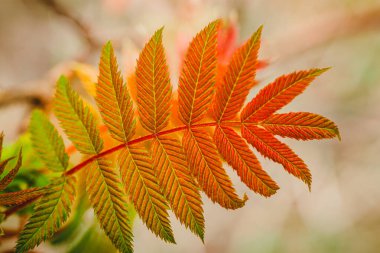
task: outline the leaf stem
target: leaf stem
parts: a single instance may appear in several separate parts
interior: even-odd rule
[[[126,143],[123,143],[110,148],[99,153],[85,160],[63,174],[65,176],[69,176],[79,171],[98,158],[106,156],[118,151],[125,147],[153,139],[158,136],[167,135],[173,133],[182,131],[188,129],[207,127],[214,127],[218,125],[233,127],[237,127],[241,126],[242,122],[238,121],[229,121],[225,122],[212,122],[197,124],[189,126],[185,126],[185,125],[156,133],[143,136],[132,140]],[[42,196],[38,196],[31,199],[21,204],[9,209],[5,213],[7,217],[30,204],[31,204]]]
[[[143,136],[132,140],[126,143],[123,143],[110,148],[99,153],[87,159],[75,166],[71,169],[64,173],[67,177],[79,171],[86,166],[97,159],[111,154],[118,151],[127,146],[133,145],[139,143],[155,138],[156,136],[160,136],[169,134],[185,130],[189,128],[212,127],[213,127],[219,124],[218,122],[210,122],[206,123],[197,124],[190,126],[182,126],[163,131],[156,133]],[[239,126],[243,123],[239,122],[224,122],[221,124],[228,126]]]

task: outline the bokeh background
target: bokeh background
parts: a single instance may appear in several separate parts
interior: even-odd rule
[[[238,41],[243,42],[263,23],[264,29],[260,58],[268,61],[269,65],[258,73],[259,85],[252,91],[251,98],[261,88],[277,76],[294,70],[331,66],[331,70],[314,82],[307,91],[282,111],[309,111],[324,115],[338,123],[343,141],[334,140],[303,142],[285,140],[308,163],[313,175],[312,192],[308,191],[305,185],[289,175],[277,164],[261,159],[263,166],[281,186],[281,190],[273,197],[266,199],[248,191],[232,172],[231,175],[240,194],[247,192],[250,199],[244,208],[234,211],[226,211],[205,198],[206,238],[204,244],[172,218],[177,245],[169,245],[159,240],[145,228],[140,221],[136,221],[134,232],[135,252],[227,253],[282,252],[379,252],[380,246],[380,109],[380,0],[323,0],[315,1],[293,0],[230,0],[157,0],[153,1],[143,0],[0,0],[0,129],[6,132],[6,143],[13,143],[26,128],[31,108],[49,106],[56,78],[67,71],[74,62],[97,65],[101,45],[111,39],[117,49],[120,64],[127,75],[133,71],[138,53],[151,34],[161,26],[165,26],[164,39],[174,86],[177,82],[180,57],[192,36],[216,17],[237,25],[239,32]],[[59,252],[48,245],[41,245],[36,252]],[[0,249],[4,251],[15,244],[13,240],[1,242]],[[59,250],[65,252],[65,246]]]

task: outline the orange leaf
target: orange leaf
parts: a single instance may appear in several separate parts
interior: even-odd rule
[[[113,138],[121,142],[127,142],[134,134],[135,130],[134,113],[132,101],[127,88],[123,83],[123,79],[120,73],[114,52],[111,42],[109,42],[103,47],[99,67],[98,85],[96,87],[96,101],[105,124],[109,130]]]
[[[162,35],[163,27],[157,31],[145,46],[141,53],[137,62],[136,74],[137,96],[138,108],[142,126],[151,133],[156,133],[166,127],[168,123],[172,90],[169,75],[164,48],[162,44]]]
[[[275,182],[270,177],[262,168],[256,157],[250,149],[244,139],[239,136],[233,129],[226,127],[217,126],[214,136],[214,140],[220,153],[224,158],[237,172],[242,181],[252,190],[264,196],[268,197],[275,193],[279,188]]]
[[[186,152],[189,164],[193,174],[196,176],[200,185],[206,194],[213,201],[228,209],[236,209],[244,206],[247,196],[244,197],[244,200],[239,199],[228,176],[223,168],[217,152],[216,147],[212,139],[206,131],[202,129],[195,129],[186,130],[183,139],[183,145]]]
[[[169,201],[176,216],[183,224],[200,237],[203,242],[204,236],[204,221],[202,203],[201,197],[197,186],[190,175],[191,175],[187,165],[185,154],[178,140],[172,137],[166,137],[162,136],[154,139],[152,145],[152,154],[154,154],[153,166],[156,170],[159,181],[164,193]]]
[[[215,84],[217,61],[217,36],[218,28],[220,24],[220,20],[216,20],[210,24],[199,33],[195,37],[190,44],[184,61],[184,65],[179,79],[178,98],[180,117],[181,121],[186,125],[190,125],[201,120],[204,116],[208,109],[212,98],[213,88]]]
[[[323,69],[314,69],[307,71],[294,72],[290,74],[279,77],[272,83],[263,88],[256,96],[243,110],[241,114],[241,118],[242,122],[259,122],[265,119],[284,106],[291,102],[297,95],[301,94],[312,81],[319,75],[328,70],[328,68]]]
[[[290,112],[292,113],[278,114],[274,114],[260,124],[264,127],[269,131],[276,135],[293,138],[299,140],[309,140],[316,139],[333,138],[337,136],[340,140],[339,130],[335,123],[328,119],[322,116],[316,114],[305,112]]]
[[[262,28],[261,26],[244,45],[236,50],[229,64],[227,71],[224,76],[224,84],[218,85],[216,94],[215,94],[213,102],[213,116],[218,122],[228,120],[235,118],[242,107],[248,94],[250,89],[254,84],[254,79],[256,72],[256,67],[258,51],[260,46],[260,41]]]
[[[236,39],[238,35],[238,29],[234,21],[229,21],[229,22],[222,27],[221,27],[219,32],[218,35],[218,47],[217,45],[218,53],[218,60],[222,65],[227,64],[230,59],[233,53],[236,48]]]
[[[287,171],[302,180],[308,185],[310,190],[312,180],[310,172],[303,160],[296,155],[287,145],[281,142],[272,135],[271,133],[264,129],[253,125],[248,126],[243,124],[242,130],[242,134],[245,139],[252,145],[264,156],[278,163],[282,164]]]

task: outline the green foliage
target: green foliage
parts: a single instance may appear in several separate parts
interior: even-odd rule
[[[29,130],[31,134],[31,141],[34,149],[48,168],[54,171],[63,171],[67,169],[69,159],[65,149],[62,137],[60,136],[55,128],[44,113],[39,110],[35,110],[32,115]]]
[[[91,204],[94,208],[96,214],[101,226],[113,243],[115,247],[124,253],[132,252],[132,231],[128,217],[127,202],[127,197],[122,187],[121,181],[115,171],[111,161],[103,158],[99,158],[86,168],[87,177],[86,178],[86,189],[89,195]]]
[[[16,248],[16,252],[25,252],[39,244],[44,240],[50,239],[53,235],[67,219],[71,211],[71,206],[74,200],[75,192],[75,177],[62,177],[58,178],[49,185],[48,190],[40,200],[36,204],[34,212],[21,233]]]

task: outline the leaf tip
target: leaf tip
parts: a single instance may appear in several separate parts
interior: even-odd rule
[[[318,76],[322,74],[331,69],[331,67],[328,67],[324,68],[318,68],[313,71],[313,75]]]
[[[312,182],[311,174],[310,176],[303,180],[306,184],[308,187],[309,192],[311,192],[311,188]]]
[[[249,199],[247,194],[245,193],[244,192],[243,201],[242,199],[242,204],[245,205],[246,201]]]
[[[216,19],[209,24],[210,27],[214,28],[219,29],[223,23],[223,20],[221,18],[217,18],[219,19]]]
[[[170,234],[169,236],[164,239],[169,243],[176,244],[177,244],[173,235],[174,234]]]
[[[276,183],[268,192],[266,195],[262,195],[267,198],[268,198],[272,196],[277,193],[277,192],[280,188]]]
[[[155,32],[153,37],[155,40],[157,42],[161,40],[162,40],[162,36],[164,28],[164,26],[161,27]]]
[[[334,133],[340,142],[342,140],[341,137],[338,127],[334,128]]]
[[[256,32],[254,33],[253,37],[257,38],[258,39],[261,37],[263,29],[263,25],[260,25]]]
[[[111,41],[112,40],[108,40],[104,45],[102,50],[102,54],[109,54],[112,50],[113,52],[113,45]]]
[[[204,245],[205,242],[204,241],[204,234],[202,233],[203,234],[198,234],[198,235]]]
[[[62,85],[66,85],[68,82],[68,78],[64,75],[60,75],[57,81],[57,83],[60,87]]]
[[[111,40],[108,40],[105,44],[104,46],[107,47],[112,47],[112,43]]]

